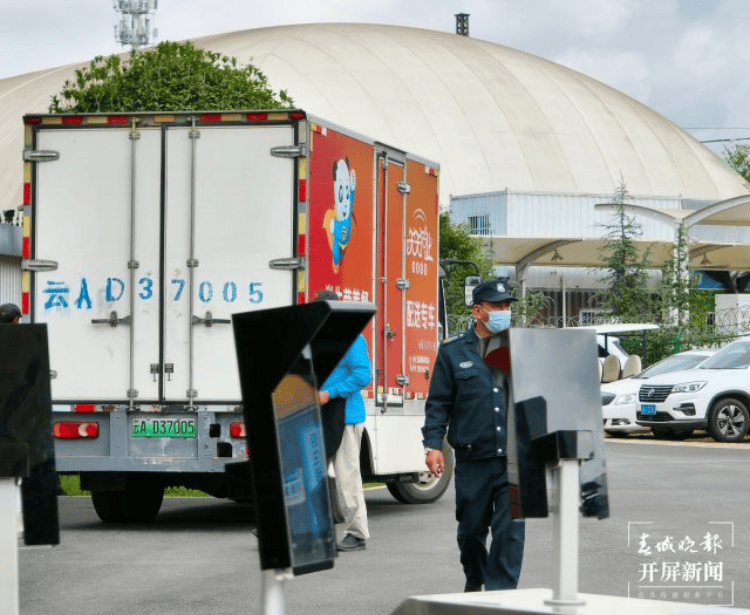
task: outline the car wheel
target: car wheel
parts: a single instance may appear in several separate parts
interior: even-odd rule
[[[655,438],[664,440],[677,441],[685,440],[692,436],[694,430],[689,429],[677,430],[670,430],[663,428],[650,428]]]
[[[708,423],[708,431],[712,438],[719,442],[737,442],[742,440],[750,427],[750,416],[744,403],[734,398],[727,398],[719,401],[711,408],[710,417]]]

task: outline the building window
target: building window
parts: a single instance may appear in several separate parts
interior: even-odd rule
[[[471,234],[484,235],[490,235],[490,230],[489,215],[483,215],[481,216],[469,216],[468,220],[470,226]]]

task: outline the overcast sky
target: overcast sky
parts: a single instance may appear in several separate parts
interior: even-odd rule
[[[750,137],[750,78],[747,70],[750,51],[746,36],[750,33],[750,2],[746,0],[462,0],[268,0],[160,0],[152,24],[158,28],[158,40],[179,40],[211,34],[276,25],[315,22],[354,22],[404,25],[450,32],[455,31],[455,13],[470,13],[470,35],[539,55],[590,75],[638,99],[701,139]],[[0,79],[122,51],[114,41],[113,29],[117,16],[111,0],[0,0],[3,9],[0,24]]]

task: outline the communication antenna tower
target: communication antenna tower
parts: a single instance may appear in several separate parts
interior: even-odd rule
[[[122,14],[118,22],[115,26],[115,40],[124,46],[129,45],[134,49],[149,45],[158,35],[158,29],[151,30],[150,24],[152,13],[157,7],[157,0],[113,0],[114,8],[117,12]]]

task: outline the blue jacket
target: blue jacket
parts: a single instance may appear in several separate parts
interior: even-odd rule
[[[441,450],[444,435],[448,426],[448,442],[454,448],[457,460],[479,459],[497,456],[506,456],[506,421],[505,392],[502,386],[495,382],[491,371],[477,351],[479,339],[474,327],[464,332],[456,335],[443,342],[440,347],[433,372],[425,408],[425,423],[422,429],[424,447]]]
[[[328,377],[321,389],[328,392],[332,398],[337,397],[342,397],[346,399],[345,423],[354,424],[364,422],[366,418],[365,405],[360,391],[370,383],[372,370],[365,338],[360,335],[351,346],[338,365]]]

